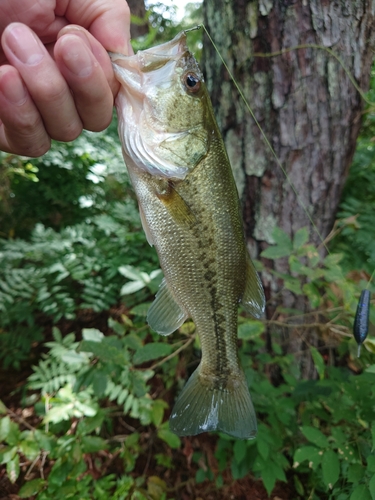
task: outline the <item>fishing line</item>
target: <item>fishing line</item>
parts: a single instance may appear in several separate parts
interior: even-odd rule
[[[310,214],[298,193],[294,185],[272,146],[250,106],[245,96],[221,54],[217,46],[205,26],[203,24],[184,31],[187,32],[197,29],[203,28],[203,29],[218,55],[224,67],[228,73],[247,109],[259,130],[266,144],[294,193],[300,205],[304,211],[328,255],[332,255],[323,237],[314,222]],[[371,295],[369,289],[371,283],[375,275],[375,268],[367,283],[366,287],[361,293],[358,304],[353,326],[353,334],[358,345],[358,358],[360,355],[361,347],[367,336],[369,325],[369,312]],[[315,44],[303,44],[270,53],[254,53],[253,57],[273,57],[285,54],[292,51],[309,48],[323,50],[329,53],[333,58],[337,60],[347,75],[350,81],[363,100],[368,104],[374,108],[375,104],[368,99],[351,74],[340,57],[335,52],[328,48]]]
[[[215,43],[203,24],[202,27],[207,35],[229,75],[242,99],[246,107],[253,119],[261,133],[266,144],[276,161],[279,167],[282,171],[286,179],[293,191],[301,207],[302,207],[310,222],[320,239],[322,244],[329,254],[329,250],[322,236],[297,191],[289,176],[283,166],[266,135],[246,99],[241,89],[237,83],[233,75],[228,66],[225,62]]]

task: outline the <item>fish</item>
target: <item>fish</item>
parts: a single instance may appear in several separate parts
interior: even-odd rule
[[[193,321],[200,340],[202,354],[200,363],[177,398],[169,419],[170,430],[180,436],[190,436],[209,431],[220,431],[236,438],[245,439],[255,438],[257,431],[257,420],[244,372],[239,361],[237,345],[238,308],[239,304],[256,319],[262,317],[265,306],[263,287],[247,251],[239,198],[225,146],[217,124],[202,72],[187,45],[185,31],[170,41],[130,56],[110,53],[115,75],[121,86],[115,101],[118,118],[118,130],[124,158],[138,201],[141,220],[148,242],[155,246],[164,275],[162,282],[147,315],[149,326],[161,335],[168,335],[176,330],[190,317]]]

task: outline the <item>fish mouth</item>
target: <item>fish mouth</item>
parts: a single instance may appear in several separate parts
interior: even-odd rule
[[[174,64],[188,49],[186,42],[186,32],[182,31],[174,38],[170,41],[148,49],[139,51],[134,55],[128,56],[118,53],[107,52],[113,64],[114,71],[125,83],[129,87],[135,92],[140,93],[144,85],[148,83],[147,73],[153,72],[155,76],[155,70],[163,69],[163,80],[168,78],[174,71]]]
[[[126,58],[130,63],[132,60],[136,60],[138,65],[138,56],[142,55],[147,57],[148,55],[158,57],[170,58],[182,52],[180,50],[180,46],[182,43],[186,49],[186,33],[187,32],[183,31],[179,33],[171,40],[162,44],[144,50],[140,50],[134,55],[130,56],[126,56],[120,53],[108,52],[112,62],[116,62],[118,58]]]

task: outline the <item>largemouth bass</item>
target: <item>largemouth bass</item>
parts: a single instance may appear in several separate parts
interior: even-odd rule
[[[239,302],[253,316],[260,317],[264,309],[264,296],[261,283],[247,252],[238,196],[227,154],[215,120],[212,107],[202,74],[186,43],[186,36],[183,31],[171,41],[128,57],[117,54],[111,54],[115,74],[122,86],[115,102],[119,121],[119,133],[126,165],[138,199],[142,223],[149,243],[155,245],[165,277],[147,316],[150,327],[161,335],[168,335],[177,329],[189,316],[194,322],[201,342],[202,360],[176,401],[170,417],[170,429],[180,436],[193,435],[207,431],[219,430],[237,438],[254,438],[257,430],[256,418],[246,380],[238,359],[237,346],[237,319]]]

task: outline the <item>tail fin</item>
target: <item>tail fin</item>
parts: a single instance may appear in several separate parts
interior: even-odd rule
[[[257,425],[255,413],[244,375],[229,380],[225,387],[216,387],[215,380],[199,376],[199,366],[192,375],[176,401],[170,419],[170,430],[180,436],[195,435],[204,432],[218,430],[236,438],[251,439],[256,437]]]

